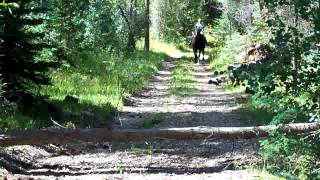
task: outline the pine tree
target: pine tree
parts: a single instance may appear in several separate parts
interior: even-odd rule
[[[3,83],[5,84],[4,89],[4,95],[8,100],[18,102],[24,102],[31,97],[35,97],[36,93],[32,92],[31,87],[35,85],[50,85],[50,79],[47,74],[50,68],[58,67],[57,61],[43,60],[37,58],[43,49],[44,48],[51,47],[43,41],[44,33],[32,29],[43,23],[43,19],[39,18],[44,9],[33,7],[32,0],[26,0],[22,1],[18,0],[8,0],[5,5],[0,6],[0,72],[2,76]]]

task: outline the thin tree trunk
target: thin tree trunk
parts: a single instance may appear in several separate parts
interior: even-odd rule
[[[47,0],[40,0],[40,7],[43,8],[47,8],[48,7],[48,3]]]
[[[320,0],[318,0],[318,5],[317,12],[315,14],[314,21],[315,29],[316,41],[318,44],[319,47],[320,45]]]
[[[264,10],[265,12],[265,7],[264,0],[257,0],[259,1],[259,5],[260,11],[261,19],[264,21],[266,17],[265,14]]]
[[[145,0],[145,45],[144,49],[147,51],[149,51],[150,47],[150,16],[149,18],[150,14],[150,0]]]
[[[47,129],[35,130],[35,129],[0,132],[0,146],[25,145],[54,144],[63,144],[85,142],[126,141],[164,140],[172,139],[173,140],[184,140],[207,139],[214,139],[218,138],[225,139],[248,139],[258,137],[263,137],[268,136],[270,132],[276,129],[281,129],[285,133],[301,133],[317,131],[320,129],[319,123],[311,123],[309,124],[291,124],[280,126],[270,126],[248,127],[205,127],[183,128],[154,129],[148,130],[138,130],[134,129],[118,130],[111,131],[107,129]]]
[[[127,24],[128,28],[128,33],[127,48],[131,51],[133,51],[135,48],[135,35],[133,31],[133,27],[131,25],[131,21],[130,23],[131,18],[129,14],[129,18],[127,16],[123,8],[119,5],[118,6],[118,7],[120,11],[120,13],[123,18]],[[130,18],[130,20],[128,19]],[[131,10],[131,7],[130,8]]]

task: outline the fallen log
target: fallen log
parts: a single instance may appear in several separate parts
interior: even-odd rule
[[[301,123],[299,124],[292,124],[277,126],[240,127],[203,127],[181,128],[168,128],[144,130],[134,129],[128,129],[112,130],[100,128],[92,129],[56,129],[52,128],[44,129],[37,129],[17,130],[4,132],[0,132],[0,146],[27,145],[52,144],[64,144],[84,142],[94,142],[117,141],[134,141],[157,140],[185,140],[208,139],[248,139],[258,137],[264,137],[268,136],[270,132],[277,129],[281,129],[283,133],[288,133],[290,132],[299,134],[300,133],[316,131],[320,130],[320,125],[316,123]]]

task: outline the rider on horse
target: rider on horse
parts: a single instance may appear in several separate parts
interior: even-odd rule
[[[189,40],[189,45],[191,45],[194,38],[197,34],[198,30],[200,30],[200,33],[203,34],[203,30],[204,28],[201,22],[201,21],[200,17],[194,27],[193,32],[192,30],[192,35]]]
[[[195,26],[195,29],[192,34],[193,34],[191,44],[194,52],[195,58],[196,59],[194,59],[196,63],[199,63],[200,54],[202,53],[203,56],[202,57],[204,61],[204,55],[205,47],[207,42],[206,38],[203,33],[203,26],[201,22],[201,18],[200,20],[199,18]],[[199,56],[198,54],[199,52]]]
[[[198,31],[200,31],[201,34],[203,34],[203,31],[204,27],[201,22],[201,21],[200,17],[194,27],[194,30],[192,31],[191,42],[190,40],[190,45],[193,43],[194,39],[196,36]]]
[[[197,30],[200,30],[202,34],[203,30],[203,26],[201,22],[201,19],[199,18],[195,26],[194,36],[195,34],[196,36]]]

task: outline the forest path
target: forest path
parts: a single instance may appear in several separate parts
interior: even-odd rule
[[[6,158],[12,167],[17,166],[17,172],[40,179],[60,178],[65,179],[186,179],[210,179],[214,178],[229,179],[251,179],[257,175],[243,171],[232,171],[237,166],[246,165],[254,161],[257,148],[257,140],[231,140],[210,139],[206,140],[186,140],[182,141],[172,140],[167,140],[147,142],[132,142],[93,144],[88,143],[65,147],[57,146],[23,146],[7,148]],[[226,92],[218,87],[207,82],[215,77],[207,61],[192,65],[194,81],[196,90],[192,94],[183,97],[171,96],[170,91],[170,79],[178,58],[174,57],[169,57],[151,81],[148,87],[139,94],[127,99],[114,128],[143,128],[149,121],[157,123],[153,124],[155,128],[176,127],[190,127],[201,126],[224,127],[241,127],[250,125],[249,121],[242,118],[235,110],[241,106],[237,101],[243,99],[243,94]],[[180,57],[184,54],[178,53],[174,56]]]
[[[188,54],[177,52],[173,57],[169,57],[158,72],[153,78],[149,86],[138,95],[130,97],[125,101],[125,105],[119,117],[119,128],[141,128],[145,124],[154,119],[159,119],[160,123],[154,126],[158,128],[168,128],[191,127],[200,126],[223,127],[244,127],[250,125],[249,121],[240,117],[235,111],[241,106],[238,102],[244,99],[243,95],[240,93],[233,93],[224,91],[221,87],[210,84],[208,82],[216,77],[211,69],[210,69],[208,61],[201,61],[200,64],[193,64],[191,61],[192,57]],[[190,88],[190,93],[184,96],[175,96],[170,94],[170,80],[172,77],[172,71],[176,68],[175,64],[181,59],[179,58],[190,59],[190,64],[192,67],[193,84]],[[176,91],[182,91],[188,87],[182,88]]]

